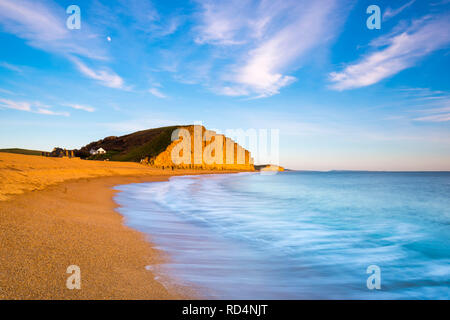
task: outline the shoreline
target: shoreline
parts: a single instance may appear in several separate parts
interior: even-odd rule
[[[171,285],[169,291],[162,283],[155,280],[155,273],[145,268],[149,265],[157,265],[168,260],[165,253],[157,250],[144,234],[125,225],[123,216],[114,210],[120,206],[113,200],[118,190],[113,190],[113,186],[135,183],[164,181],[175,175],[189,175],[235,173],[229,172],[186,170],[168,170],[152,169],[136,164],[140,170],[135,175],[126,175],[127,171],[117,173],[109,172],[110,176],[69,178],[60,182],[53,182],[43,186],[26,186],[26,190],[0,202],[0,299],[196,299],[200,297],[194,288]],[[65,272],[70,265],[80,266],[81,276],[81,289],[69,290],[66,286],[67,278],[71,275]],[[0,167],[3,178],[0,185],[11,183],[13,175],[4,178],[9,173],[2,167],[5,157],[0,157]],[[12,174],[22,169],[21,174],[27,176],[24,169],[10,168]],[[110,163],[98,162],[97,165],[108,166]],[[20,156],[29,161],[33,156]],[[30,173],[37,170],[32,164]],[[122,164],[128,166],[135,164]]]

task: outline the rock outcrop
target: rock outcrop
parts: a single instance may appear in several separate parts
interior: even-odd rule
[[[256,170],[269,172],[272,171],[272,172],[275,171],[281,172],[286,170],[283,167],[275,165],[269,164],[270,165],[265,165],[255,166],[255,168]]]

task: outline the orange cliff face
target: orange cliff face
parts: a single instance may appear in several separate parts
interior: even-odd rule
[[[180,127],[173,133],[172,138],[173,142],[161,153],[153,159],[148,160],[149,163],[157,167],[164,167],[187,168],[217,170],[227,170],[254,171],[253,159],[249,151],[245,149],[233,140],[199,125]]]

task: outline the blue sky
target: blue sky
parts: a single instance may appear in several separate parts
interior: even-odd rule
[[[450,0],[358,1],[334,0],[200,1],[36,1],[0,0],[0,148],[15,147],[50,150],[55,146],[76,148],[110,135],[120,135],[152,127],[199,122],[211,129],[280,129],[280,163],[289,168],[315,170],[345,169],[372,170],[450,170]],[[66,8],[73,3],[81,8],[81,30],[71,30],[66,27]],[[381,29],[368,30],[366,8],[373,3],[381,8]]]

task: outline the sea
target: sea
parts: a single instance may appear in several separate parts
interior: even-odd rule
[[[117,186],[115,201],[121,206],[117,209],[125,218],[125,224],[146,234],[149,241],[168,258],[162,264],[145,266],[166,286],[184,286],[195,289],[205,299],[450,299],[450,172],[372,172],[334,171],[326,172],[288,171],[275,174],[245,173],[171,177],[170,181],[132,184]]]

